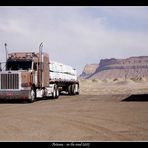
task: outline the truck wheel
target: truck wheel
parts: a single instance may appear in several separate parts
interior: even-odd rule
[[[76,84],[77,90],[76,88],[76,93],[74,94],[79,95],[79,84]]]
[[[72,85],[69,85],[68,88],[68,94],[71,95],[72,93]]]
[[[59,96],[59,90],[57,86],[56,89],[56,97],[54,98],[58,98]]]
[[[76,95],[79,95],[79,92],[76,92]]]
[[[36,97],[36,93],[34,89],[31,89],[29,102],[31,103],[35,101]]]
[[[75,89],[75,84],[72,84],[71,87],[72,96],[73,95],[77,94],[76,93],[76,89],[75,91],[76,87]]]
[[[56,97],[56,93],[55,86],[52,94],[52,98],[55,99]]]
[[[59,90],[57,86],[58,85],[54,85],[54,87],[53,90],[54,88],[52,95],[53,100],[54,99],[59,97]]]

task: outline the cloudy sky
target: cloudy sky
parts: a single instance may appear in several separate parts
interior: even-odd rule
[[[78,70],[78,74],[80,74],[86,64],[95,63],[99,63],[99,60],[103,58],[126,58],[132,56],[148,56],[148,7],[137,7],[131,6],[133,7],[110,6],[106,7],[100,6],[91,7],[65,6],[60,7],[50,6],[46,7],[46,6],[40,7],[42,6],[1,6],[0,9],[0,61],[5,61],[5,56],[4,43],[8,44],[8,52],[23,51],[33,51],[37,52],[40,43],[44,42],[43,50],[49,53],[50,59],[66,64],[70,65],[74,67]]]

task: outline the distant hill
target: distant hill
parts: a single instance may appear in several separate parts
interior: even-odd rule
[[[97,64],[87,64],[87,66],[86,64],[82,73],[79,77],[82,78],[87,78],[93,74],[94,74],[99,65]]]
[[[139,79],[143,77],[148,77],[148,56],[140,56],[136,57],[132,57],[124,59],[117,59],[113,58],[109,59],[102,59],[101,58],[100,63],[96,64],[88,64],[85,66],[83,71],[81,75],[80,74],[80,78],[88,79],[92,79],[96,78],[100,79],[113,78],[134,78]]]

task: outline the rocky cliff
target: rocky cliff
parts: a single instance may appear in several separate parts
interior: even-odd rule
[[[85,65],[84,69],[81,75],[80,74],[80,78],[86,78],[90,76],[95,73],[95,72],[99,65],[97,64],[89,64]]]
[[[100,60],[100,63],[96,64],[91,64],[89,65],[87,64],[84,69],[81,75],[79,76],[82,78],[89,79],[100,78],[98,79],[115,78],[138,78],[136,79],[143,77],[148,77],[148,56],[141,56],[137,57],[132,57],[125,59],[113,59],[115,58],[108,59],[104,59]]]

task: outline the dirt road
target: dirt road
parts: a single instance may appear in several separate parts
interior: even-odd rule
[[[148,99],[145,101],[138,101],[137,99],[131,98],[125,95],[80,95],[78,96],[62,96],[58,99],[52,100],[40,100],[30,104],[18,102],[10,103],[12,102],[0,102],[0,141],[148,141]],[[136,96],[141,98],[144,96]]]

